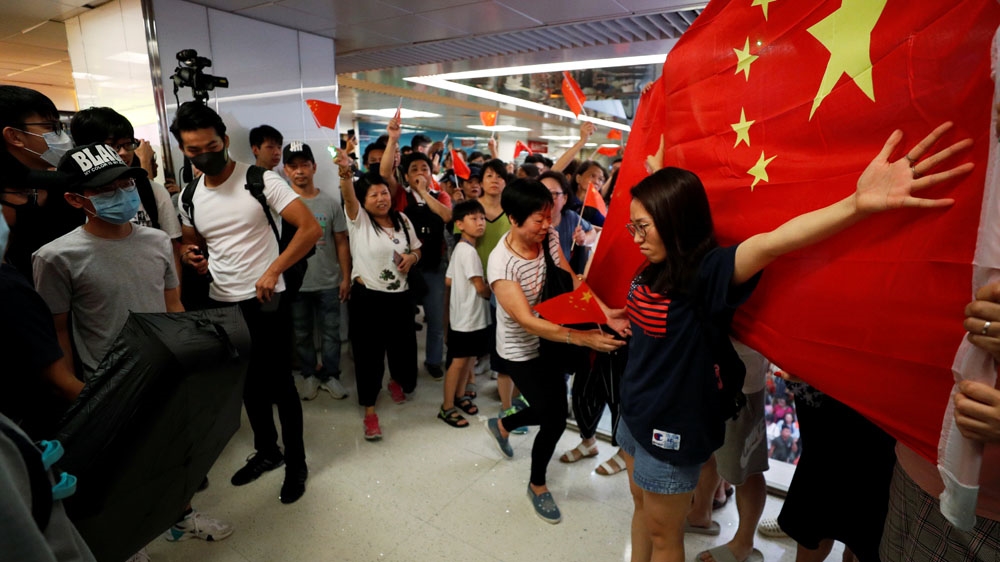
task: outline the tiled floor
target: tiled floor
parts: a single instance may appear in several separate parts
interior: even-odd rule
[[[526,495],[533,430],[524,436],[511,436],[516,458],[503,460],[483,428],[487,413],[497,412],[495,383],[480,377],[480,414],[467,429],[454,429],[436,419],[443,385],[421,372],[417,390],[405,404],[395,405],[384,391],[378,404],[384,439],[371,444],[363,439],[361,411],[357,405],[349,354],[345,353],[345,383],[352,397],[337,402],[324,392],[314,401],[303,403],[310,479],[305,497],[293,505],[283,505],[277,500],[284,470],[277,470],[244,487],[231,487],[228,479],[252,451],[252,436],[246,420],[210,473],[210,488],[194,497],[193,506],[206,514],[230,520],[237,528],[231,537],[219,543],[154,541],[147,550],[155,562],[381,561],[406,562],[452,561],[628,561],[631,505],[625,473],[604,478],[592,470],[613,451],[609,443],[601,443],[600,457],[566,465],[554,458],[548,469],[548,484],[563,514],[562,524],[550,525],[535,516]],[[721,537],[687,536],[688,559],[705,548],[727,541],[738,523],[734,501],[714,514],[723,529]],[[795,545],[790,539],[766,540],[759,536],[758,546],[768,562],[794,561]],[[578,443],[577,435],[567,430],[557,450],[570,449]],[[769,496],[765,516],[776,516],[782,500]],[[840,545],[829,559],[840,560]]]

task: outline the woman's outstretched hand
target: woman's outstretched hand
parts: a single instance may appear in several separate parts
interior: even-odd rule
[[[944,171],[932,173],[943,161],[972,146],[972,140],[968,138],[955,143],[941,151],[925,156],[933,146],[952,126],[952,122],[946,122],[938,127],[919,143],[894,162],[888,161],[904,136],[901,130],[897,130],[892,133],[879,154],[870,163],[859,178],[856,195],[856,207],[859,212],[870,213],[905,207],[931,208],[948,206],[954,203],[954,199],[929,199],[914,197],[912,193],[969,173],[975,167],[971,161]]]

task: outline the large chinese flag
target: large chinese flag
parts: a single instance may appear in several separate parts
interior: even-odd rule
[[[787,255],[767,267],[757,290],[734,318],[735,335],[786,369],[853,407],[930,460],[935,458],[942,417],[952,384],[951,364],[963,335],[963,307],[971,299],[971,267],[982,201],[991,109],[990,40],[1000,21],[996,0],[937,1],[891,0],[842,0],[800,2],[713,0],[668,55],[661,80],[641,99],[608,218],[590,273],[591,286],[609,305],[623,307],[629,280],[643,261],[623,226],[629,216],[629,188],[645,176],[644,161],[664,144],[664,164],[694,170],[707,187],[719,242],[729,245],[774,228],[796,215],[833,203],[854,191],[859,175],[896,127],[905,132],[896,160],[942,121],[954,120],[956,125],[937,148],[971,136],[974,148],[961,157],[977,162],[975,170],[963,179],[922,192],[920,197],[954,197],[955,206],[933,210],[902,210],[880,214],[821,244]]]

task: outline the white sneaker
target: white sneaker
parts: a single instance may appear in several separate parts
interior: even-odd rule
[[[145,548],[145,547],[139,551],[127,560],[127,562],[150,562],[151,560]]]
[[[488,355],[478,358],[474,370],[475,375],[479,376],[483,375],[488,371],[490,366],[490,360]]]
[[[311,377],[302,377],[301,383],[297,387],[299,391],[299,395],[301,400],[307,401],[315,399],[318,396],[320,383],[316,377],[309,376]]]
[[[225,521],[204,516],[196,511],[194,511],[175,524],[164,534],[167,541],[174,542],[181,541],[193,538],[198,538],[210,541],[222,540],[230,536],[234,530],[233,526]]]
[[[344,399],[348,397],[348,393],[346,389],[342,384],[339,379],[332,377],[330,379],[319,384],[317,389],[327,391],[335,399]]]

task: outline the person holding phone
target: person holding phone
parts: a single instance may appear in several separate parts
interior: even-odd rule
[[[341,193],[348,225],[348,234],[352,258],[351,287],[349,305],[350,336],[354,355],[355,375],[359,404],[364,407],[364,438],[370,441],[381,440],[382,433],[375,407],[383,379],[385,362],[388,357],[390,377],[388,388],[394,402],[400,404],[406,401],[406,394],[415,390],[417,375],[417,347],[408,276],[421,257],[421,243],[411,222],[404,214],[394,210],[387,180],[374,171],[369,171],[354,183],[349,154],[354,148],[354,142],[349,140],[347,149],[338,151],[334,161],[339,168]]]

